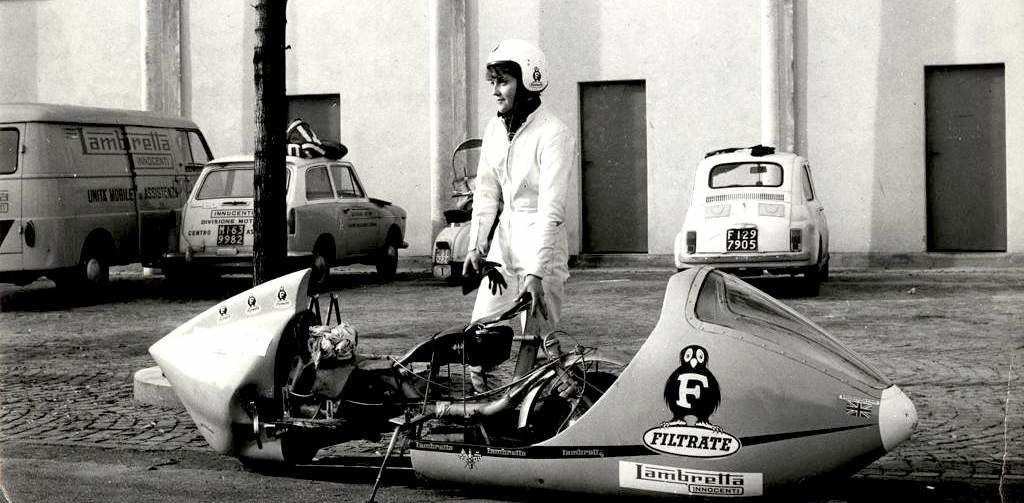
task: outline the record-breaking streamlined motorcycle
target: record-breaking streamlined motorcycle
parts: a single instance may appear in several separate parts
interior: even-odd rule
[[[625,495],[760,496],[819,475],[853,473],[910,437],[918,418],[910,398],[859,357],[806,318],[757,289],[728,274],[704,266],[673,275],[668,283],[661,315],[651,334],[629,362],[619,362],[590,347],[565,347],[568,334],[556,332],[540,338],[515,335],[505,322],[516,317],[528,303],[512,306],[502,315],[432,334],[402,356],[365,355],[357,332],[340,318],[335,297],[321,316],[320,299],[308,295],[309,270],[280,277],[215,305],[161,339],[149,349],[207,441],[216,451],[251,460],[307,463],[322,447],[354,439],[376,440],[391,431],[388,456],[401,437],[401,452],[420,476],[457,482]],[[508,384],[481,394],[473,392],[462,369],[467,365],[494,365],[507,360],[516,341],[523,346]]]

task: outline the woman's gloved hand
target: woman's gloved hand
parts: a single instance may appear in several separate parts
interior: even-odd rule
[[[531,305],[529,311],[528,316],[533,317],[539,313],[544,319],[548,319],[548,315],[542,282],[542,278],[532,274],[526,276],[523,289],[516,301],[521,300],[527,293],[531,295]]]
[[[465,261],[464,260],[462,275],[465,277],[470,277],[481,272],[483,264],[483,258],[479,251],[474,249],[468,252]]]
[[[502,265],[495,262],[487,261],[482,258],[480,253],[474,250],[468,253],[463,266],[463,294],[465,295],[476,289],[481,283],[483,278],[486,277],[488,281],[488,287],[493,295],[501,295],[508,286],[501,272],[496,269]]]

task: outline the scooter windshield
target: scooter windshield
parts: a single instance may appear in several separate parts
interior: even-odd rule
[[[844,376],[856,379],[873,388],[882,389],[888,386],[888,381],[865,361],[811,322],[759,290],[736,278],[717,271],[711,271],[707,275],[699,293],[696,305],[696,317],[702,321],[726,327],[754,337],[766,339],[788,351],[796,353]]]

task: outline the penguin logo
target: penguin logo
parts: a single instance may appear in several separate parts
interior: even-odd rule
[[[247,300],[248,307],[245,311],[246,315],[251,315],[256,313],[260,311],[260,307],[257,303],[257,300],[254,295],[250,294]]]
[[[717,380],[708,367],[709,355],[704,347],[697,345],[689,345],[680,352],[680,366],[669,376],[664,389],[664,399],[673,416],[665,425],[680,425],[705,427],[720,431],[720,427],[710,423],[710,417],[717,409],[721,400],[721,392]]]
[[[742,446],[739,438],[710,422],[710,417],[717,409],[721,400],[721,392],[718,381],[708,367],[709,353],[704,347],[697,345],[688,345],[679,353],[680,365],[671,373],[664,387],[664,400],[672,414],[672,418],[646,431],[643,436],[643,445],[655,452],[687,457],[714,458],[729,456],[739,451]]]
[[[277,300],[275,303],[275,308],[283,309],[291,306],[292,304],[284,287],[283,286],[278,289],[277,295]]]
[[[218,308],[218,323],[223,323],[227,321],[231,318],[227,305],[223,305]]]
[[[538,66],[534,66],[532,75],[534,87],[539,86],[542,79],[542,75]]]

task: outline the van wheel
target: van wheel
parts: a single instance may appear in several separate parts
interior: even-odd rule
[[[381,250],[376,263],[376,269],[382,280],[389,282],[394,280],[397,274],[398,256],[398,249],[397,242],[399,239],[396,234],[392,233],[388,237],[387,241]]]
[[[109,254],[104,247],[96,244],[86,245],[79,264],[66,273],[60,275],[55,283],[62,288],[74,288],[97,289],[106,285],[109,281]]]

